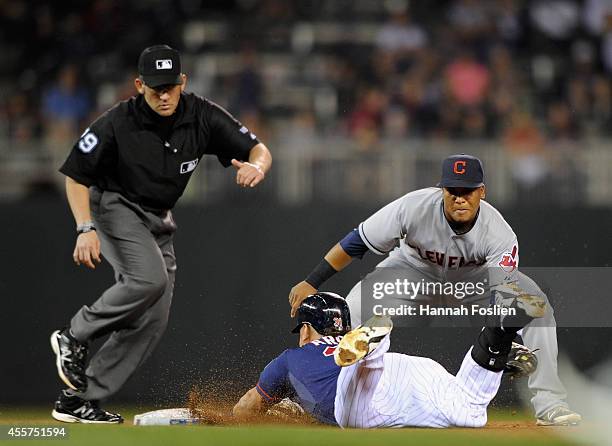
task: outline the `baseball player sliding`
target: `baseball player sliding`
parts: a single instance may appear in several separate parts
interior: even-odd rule
[[[392,323],[388,317],[375,316],[359,328],[350,332],[351,320],[349,307],[343,298],[333,293],[322,292],[306,297],[296,310],[298,324],[292,332],[299,333],[299,347],[286,350],[265,367],[256,386],[249,390],[233,408],[233,416],[239,419],[248,419],[264,412],[270,405],[288,396],[297,401],[307,413],[322,423],[357,428],[404,427],[483,427],[487,421],[487,406],[496,394],[504,372],[517,376],[529,375],[536,367],[537,361],[533,353],[521,345],[512,342],[517,333],[518,327],[485,327],[465,357],[459,371],[455,377],[432,359],[388,352]]]
[[[485,201],[484,171],[480,159],[460,153],[443,160],[441,180],[439,186],[413,191],[385,206],[360,224],[329,251],[324,258],[304,280],[293,287],[289,295],[292,317],[296,313],[302,301],[309,295],[315,293],[326,280],[349,265],[354,258],[360,258],[369,250],[380,255],[390,254],[371,275],[379,274],[382,267],[400,269],[403,277],[413,282],[469,280],[479,275],[488,277],[488,292],[470,297],[474,303],[488,304],[492,291],[499,287],[509,285],[517,294],[534,295],[546,303],[546,310],[539,324],[529,323],[520,333],[528,349],[537,350],[539,368],[529,379],[529,387],[536,392],[532,400],[538,425],[554,425],[577,424],[582,416],[570,410],[566,402],[566,392],[557,375],[557,350],[556,325],[552,310],[545,295],[532,279],[518,271],[519,255],[517,239],[512,229],[497,210]],[[354,286],[347,297],[354,323],[360,323],[362,306],[361,282]],[[424,294],[412,296],[411,304],[443,301],[448,305],[457,304],[453,296]]]

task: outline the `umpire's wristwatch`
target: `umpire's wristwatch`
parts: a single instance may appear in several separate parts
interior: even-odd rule
[[[77,225],[76,231],[78,235],[92,231],[96,230],[94,223],[91,221],[86,221],[81,224]]]

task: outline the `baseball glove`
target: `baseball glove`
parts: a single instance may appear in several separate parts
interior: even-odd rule
[[[504,374],[513,378],[526,377],[530,375],[537,369],[538,361],[535,353],[537,350],[532,350],[520,344],[513,342],[504,371]]]

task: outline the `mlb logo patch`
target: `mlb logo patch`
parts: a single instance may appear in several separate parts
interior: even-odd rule
[[[183,174],[193,171],[196,167],[198,163],[198,159],[194,159],[194,160],[183,162],[180,167],[180,173]]]
[[[170,59],[162,59],[160,60],[156,60],[156,69],[161,70],[171,70],[173,66],[172,64],[172,60]]]

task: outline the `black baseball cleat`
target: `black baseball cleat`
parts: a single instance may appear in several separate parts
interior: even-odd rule
[[[391,319],[386,316],[373,316],[364,324],[346,334],[339,343],[334,353],[334,359],[336,364],[341,367],[345,367],[354,364],[369,354],[376,349],[384,337],[391,332],[393,325]]]
[[[70,423],[105,424],[118,424],[124,421],[120,414],[115,414],[101,409],[95,401],[88,401],[69,394],[64,389],[55,403],[54,409],[51,416],[58,421]]]
[[[503,370],[504,374],[513,378],[526,377],[532,374],[537,369],[538,361],[535,352],[538,350],[532,350],[522,345],[512,341],[512,346],[505,366]]]
[[[62,380],[70,389],[81,392],[87,391],[87,378],[85,374],[85,364],[88,352],[88,348],[86,344],[81,343],[71,335],[68,328],[53,332],[50,338],[51,346],[56,356],[56,365],[59,376]]]

